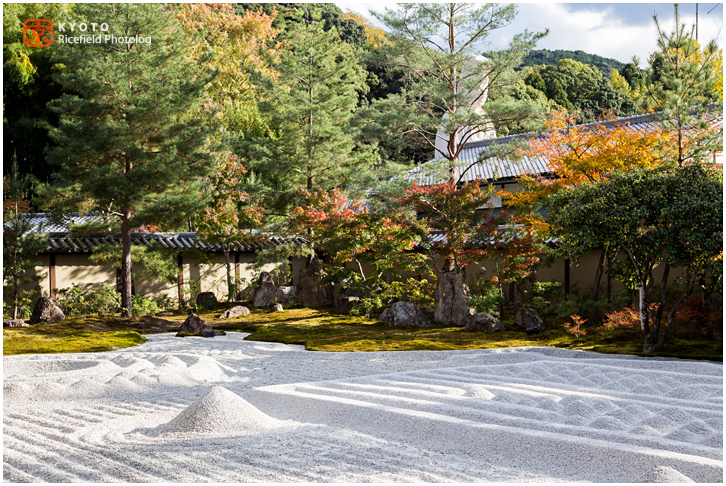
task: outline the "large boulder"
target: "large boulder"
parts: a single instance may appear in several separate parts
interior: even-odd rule
[[[539,315],[534,309],[526,308],[520,308],[517,312],[514,319],[515,324],[526,330],[529,329],[537,329],[541,330],[544,329],[543,321]]]
[[[29,324],[25,322],[22,320],[5,320],[7,321],[3,321],[3,327],[9,327],[13,328],[24,327],[29,327]]]
[[[202,292],[197,296],[196,301],[197,306],[205,307],[209,307],[218,303],[218,300],[213,292]]]
[[[256,307],[269,307],[275,305],[277,302],[277,290],[270,272],[262,272],[258,281],[258,286],[254,293],[253,304]]]
[[[384,310],[379,317],[379,321],[390,326],[405,326],[430,327],[432,322],[424,315],[422,311],[409,302],[397,302],[391,307]]]
[[[331,285],[322,285],[322,281],[326,274],[322,267],[322,263],[318,258],[314,258],[301,278],[297,286],[296,293],[296,300],[304,307],[313,308],[328,307],[333,306],[333,293]]]
[[[343,314],[349,314],[351,310],[358,306],[363,295],[362,291],[357,289],[352,289],[348,287],[348,280],[341,281],[333,286],[333,296],[335,312]]]
[[[465,280],[464,276],[451,272],[439,274],[435,297],[434,321],[445,324],[463,326],[466,318],[475,312],[467,305],[471,297],[470,291],[468,285]]]
[[[218,317],[218,319],[223,319],[234,318],[242,316],[250,315],[250,311],[247,307],[241,306],[236,306],[227,310]]]
[[[476,313],[465,318],[464,323],[466,331],[501,331],[505,330],[505,326],[501,320],[490,314],[486,313]]]
[[[196,313],[190,312],[190,313],[186,320],[183,322],[178,331],[180,333],[186,333],[190,334],[199,333],[204,330],[211,330],[212,326],[205,321],[200,318]]]
[[[53,323],[65,320],[66,318],[62,310],[55,300],[49,297],[41,297],[37,302],[29,321],[30,324],[37,324],[41,322],[48,323]]]
[[[279,286],[277,289],[277,303],[289,303],[296,299],[295,298],[296,286]]]

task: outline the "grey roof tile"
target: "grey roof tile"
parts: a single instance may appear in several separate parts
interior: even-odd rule
[[[540,135],[529,133],[527,134],[513,135],[494,139],[467,143],[461,152],[458,160],[465,168],[473,164],[463,177],[461,182],[468,182],[479,179],[491,182],[501,180],[511,180],[526,174],[547,174],[552,172],[548,157],[524,157],[519,162],[500,157],[493,157],[488,160],[484,159],[491,145],[509,142],[516,139],[527,140]],[[654,114],[646,114],[617,119],[613,121],[601,122],[579,125],[586,127],[604,126],[608,127],[625,124],[631,129],[646,133],[660,127],[661,123]],[[426,170],[435,164],[443,161],[443,157],[439,156],[408,171],[406,177],[422,186],[429,186],[444,182],[441,179],[437,180],[431,170]],[[712,120],[712,127],[717,130],[722,129],[723,125],[722,114],[718,114],[716,118]]]

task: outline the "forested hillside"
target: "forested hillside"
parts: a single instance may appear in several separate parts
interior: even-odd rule
[[[609,76],[612,69],[620,71],[626,64],[611,58],[607,58],[594,54],[590,54],[580,50],[573,51],[569,50],[557,50],[551,51],[547,49],[540,50],[534,50],[530,52],[525,56],[519,69],[530,66],[541,65],[557,65],[558,61],[562,59],[571,59],[587,65],[591,65],[597,68],[602,72],[604,76]]]

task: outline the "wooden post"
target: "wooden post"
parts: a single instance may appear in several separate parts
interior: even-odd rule
[[[56,290],[57,286],[56,281],[56,255],[52,253],[49,256],[49,291],[51,298],[56,299]]]
[[[565,296],[569,295],[570,291],[570,262],[569,258],[566,258],[564,262],[564,286]]]
[[[178,290],[179,306],[180,308],[184,306],[184,292],[183,287],[184,283],[183,268],[183,256],[178,254]]]

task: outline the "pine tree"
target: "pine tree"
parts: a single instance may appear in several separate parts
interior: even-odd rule
[[[9,294],[3,299],[12,306],[11,314],[13,319],[17,319],[21,300],[21,288],[26,285],[36,283],[41,280],[41,276],[28,273],[37,264],[32,259],[47,247],[47,237],[39,233],[42,228],[34,227],[23,215],[29,208],[28,195],[33,184],[37,182],[33,176],[28,174],[21,176],[18,170],[17,159],[14,155],[9,174],[3,178],[3,279]]]
[[[58,79],[68,93],[49,105],[60,118],[59,126],[49,131],[59,146],[49,152],[48,160],[59,166],[59,180],[45,191],[50,205],[58,210],[100,213],[115,221],[120,228],[122,240],[121,278],[123,315],[131,316],[131,231],[142,224],[154,224],[171,228],[184,223],[190,215],[199,211],[202,202],[199,178],[208,173],[210,162],[206,145],[210,130],[200,118],[194,116],[213,75],[187,58],[192,37],[184,32],[175,18],[172,6],[152,4],[78,4],[75,11],[89,23],[108,24],[108,34],[117,37],[106,42],[90,44],[64,44],[59,46],[67,71]],[[135,39],[149,39],[142,43]]]
[[[651,81],[646,87],[647,93],[645,101],[654,109],[662,112],[663,124],[675,134],[679,166],[688,160],[703,160],[722,147],[722,134],[708,130],[710,124],[704,113],[712,109],[707,105],[719,101],[718,91],[716,87],[717,76],[713,69],[721,54],[714,39],[701,49],[695,38],[693,26],[689,30],[685,24],[681,23],[678,4],[675,4],[674,30],[667,34],[661,27],[656,15],[653,16],[658,32],[657,51],[650,56],[653,73]],[[722,110],[722,105],[717,104],[716,110]]]
[[[536,121],[539,117],[537,104],[504,96],[487,100],[488,93],[503,92],[520,81],[513,69],[546,33],[523,33],[516,35],[506,51],[488,53],[487,60],[478,55],[490,35],[511,23],[516,15],[516,7],[512,5],[486,4],[481,6],[451,3],[447,4],[403,4],[376,16],[387,25],[396,38],[398,55],[389,62],[403,67],[408,75],[406,90],[403,94],[390,97],[379,105],[390,124],[403,132],[412,131],[424,137],[435,154],[446,159],[450,178],[455,182],[457,159],[467,141],[474,141],[493,128],[500,134],[505,134],[514,126],[521,128],[523,121]],[[473,104],[483,105],[478,109]]]
[[[264,91],[259,102],[260,112],[266,115],[270,132],[264,137],[250,136],[242,146],[248,165],[261,183],[249,191],[264,196],[264,207],[275,214],[286,216],[288,209],[301,203],[300,190],[344,188],[361,172],[372,165],[371,151],[357,145],[356,130],[351,123],[361,93],[366,92],[365,72],[358,64],[355,48],[339,39],[334,30],[325,31],[319,22],[298,24],[289,33],[277,68],[278,76],[264,81]]]

